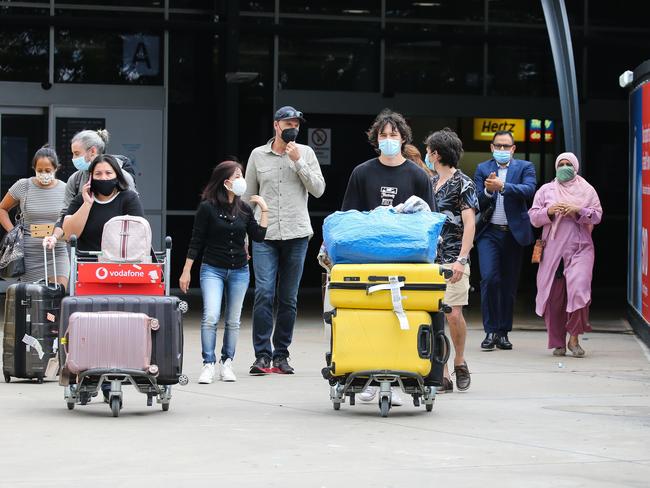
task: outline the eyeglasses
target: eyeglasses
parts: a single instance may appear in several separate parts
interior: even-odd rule
[[[299,111],[295,110],[288,110],[280,113],[276,115],[276,119],[279,120],[291,118],[296,118],[300,119],[303,118],[303,113]]]
[[[492,144],[496,150],[507,150],[511,149],[514,145],[512,144]]]

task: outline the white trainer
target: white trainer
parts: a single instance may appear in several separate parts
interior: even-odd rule
[[[222,381],[227,382],[236,382],[236,377],[232,368],[232,361],[229,357],[221,364],[221,368],[220,377]]]
[[[200,384],[209,384],[214,381],[215,373],[215,363],[204,363],[198,382]]]
[[[378,391],[378,387],[374,386],[369,386],[361,392],[358,396],[359,400],[363,401],[364,402],[368,402],[372,401],[375,397]]]
[[[400,394],[400,390],[397,388],[391,388],[391,405],[394,406],[402,406],[403,404],[403,400]]]

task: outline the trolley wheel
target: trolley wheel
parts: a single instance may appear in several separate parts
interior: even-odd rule
[[[121,405],[120,398],[117,396],[113,396],[110,401],[110,405],[113,417],[118,417],[120,412]]]
[[[419,396],[415,395],[413,395],[413,403],[415,407],[419,407],[420,405],[420,400]]]
[[[148,395],[147,393],[147,403],[146,403],[148,407],[151,407],[153,404],[153,394],[149,393]]]
[[[433,403],[429,403],[431,404],[426,404],[425,407],[427,412],[431,412],[433,409]]]
[[[11,381],[11,376],[9,374],[5,373],[4,374],[4,378],[6,383],[10,383]]]
[[[355,405],[355,393],[351,393],[349,396],[349,403],[352,407],[353,406]]]
[[[162,411],[168,411],[170,407],[170,403],[168,402],[166,403],[162,403]]]
[[[339,402],[333,402],[333,409],[337,411],[340,410],[341,403]]]
[[[390,405],[388,397],[382,397],[380,400],[380,411],[381,417],[387,417],[390,409]]]
[[[67,402],[67,406],[68,410],[74,410],[75,406],[75,403],[73,402]]]

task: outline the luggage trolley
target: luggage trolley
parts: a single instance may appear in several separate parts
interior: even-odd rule
[[[432,326],[422,325],[417,333],[418,353],[420,359],[431,361],[431,369],[429,374],[423,376],[420,372],[394,369],[378,369],[354,371],[341,373],[337,368],[331,352],[326,354],[326,361],[327,365],[322,371],[322,377],[330,383],[330,397],[334,410],[339,410],[341,404],[345,402],[347,397],[351,406],[355,406],[355,395],[362,392],[369,386],[375,386],[379,388],[378,395],[378,403],[381,416],[386,418],[392,405],[391,387],[398,387],[406,394],[412,397],[414,406],[418,407],[423,403],[427,412],[432,412],[436,393],[436,387],[441,385],[442,369],[449,358],[450,352],[450,345],[449,340],[444,333],[444,316],[440,313],[430,313]],[[325,313],[324,320],[331,325],[337,310]]]
[[[130,295],[169,296],[170,288],[170,264],[172,240],[168,235],[165,240],[165,251],[151,251],[155,261],[151,263],[106,263],[97,261],[101,253],[78,250],[76,236],[70,236],[71,263],[70,296],[99,295]],[[131,369],[88,369],[76,375],[76,384],[65,384],[64,397],[68,410],[73,410],[76,404],[85,405],[100,392],[104,383],[110,383],[108,400],[113,416],[117,418],[122,407],[122,385],[127,384],[133,385],[137,391],[147,396],[147,406],[152,406],[154,397],[163,410],[168,412],[172,395],[172,384],[160,384],[157,378],[158,370],[157,366],[151,366],[148,371]],[[67,352],[67,339],[65,335],[59,339],[63,346],[60,350],[62,355],[61,364],[64,365]],[[189,382],[186,375],[182,374],[177,377],[179,385],[185,385]],[[179,301],[179,311],[184,314],[188,308],[186,302]]]
[[[333,309],[324,313],[324,320],[331,328],[330,352],[325,354],[326,366],[322,371],[322,377],[330,383],[330,398],[335,411],[349,398],[350,405],[355,405],[355,395],[370,387],[378,387],[378,401],[381,417],[387,417],[392,403],[391,387],[397,387],[412,398],[415,407],[424,404],[426,411],[432,412],[437,387],[442,385],[443,371],[450,354],[450,343],[444,332],[444,314],[452,310],[443,301],[446,288],[445,279],[450,278],[450,272],[435,264],[382,263],[378,264],[343,264],[332,267],[328,287],[330,291],[329,304]]]

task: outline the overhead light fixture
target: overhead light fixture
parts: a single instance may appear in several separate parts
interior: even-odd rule
[[[359,9],[345,9],[344,8],[343,13],[352,14],[369,14],[370,12],[369,10]]]

